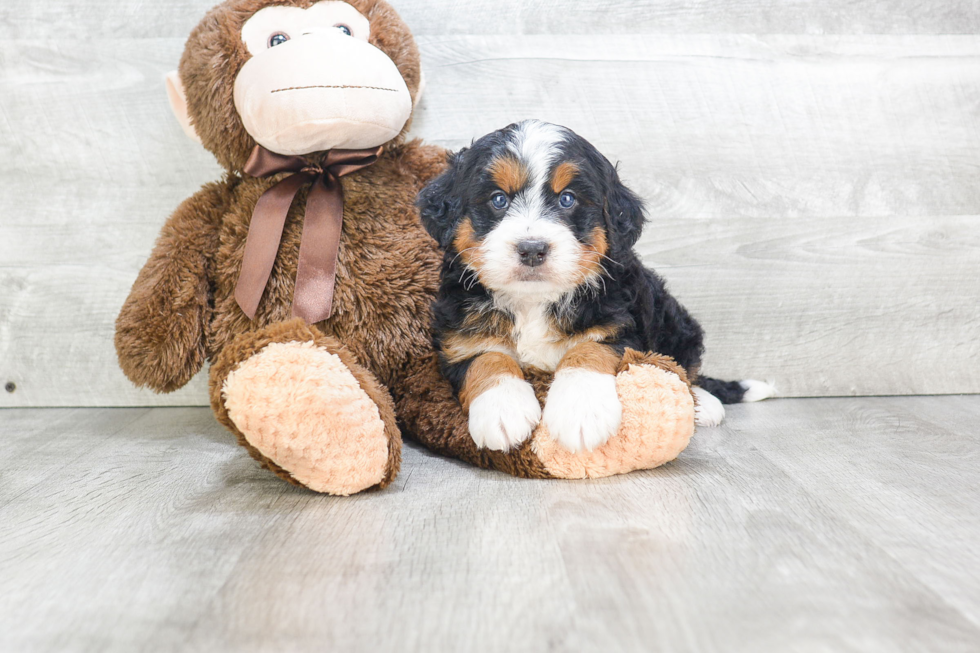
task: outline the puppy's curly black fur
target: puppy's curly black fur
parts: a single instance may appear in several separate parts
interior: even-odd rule
[[[549,211],[549,217],[571,231],[586,252],[598,251],[596,274],[547,307],[554,332],[570,339],[590,332],[592,340],[609,346],[621,353],[626,347],[669,355],[687,370],[696,383],[725,403],[740,403],[746,390],[739,382],[726,382],[699,375],[704,347],[702,327],[668,291],[662,277],[642,264],[633,249],[646,221],[643,202],[621,182],[617,169],[596,148],[569,129],[556,128],[562,136],[540,160],[546,160],[551,180],[562,163],[570,164],[575,173],[566,187],[540,182],[541,205]],[[500,299],[501,291],[487,287],[480,269],[481,262],[467,252],[477,248],[502,223],[506,214],[495,208],[493,196],[501,194],[499,162],[511,157],[528,123],[517,123],[483,137],[451,156],[448,170],[422,190],[417,202],[425,228],[445,248],[439,296],[433,307],[436,346],[442,354],[443,372],[459,392],[474,356],[466,356],[458,345],[462,336],[475,352],[474,339],[485,338],[487,350],[499,345],[499,338],[506,338],[514,318]],[[533,162],[516,161],[510,176],[528,188],[534,184]],[[575,195],[571,209],[560,209],[562,193]],[[505,189],[516,204],[519,188]]]

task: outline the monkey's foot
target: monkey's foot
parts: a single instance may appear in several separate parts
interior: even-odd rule
[[[349,495],[382,483],[390,471],[389,440],[379,408],[338,355],[311,342],[272,342],[239,364],[227,377],[222,387],[222,397],[230,419],[248,442],[264,456],[287,472],[299,483],[316,491],[339,495]]]

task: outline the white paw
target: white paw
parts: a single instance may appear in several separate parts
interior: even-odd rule
[[[496,385],[477,396],[469,406],[469,433],[478,447],[501,451],[506,451],[517,446],[528,438],[541,419],[541,408],[531,385],[524,380],[504,375]]]
[[[746,390],[741,402],[755,402],[767,399],[776,396],[777,393],[776,389],[772,384],[762,381],[748,379],[740,382],[741,387]]]
[[[559,371],[556,375],[549,391],[543,415],[543,421],[552,437],[573,454],[583,450],[591,451],[603,444],[619,430],[622,414],[622,408],[617,393],[615,376],[587,370],[573,368]]]
[[[691,389],[696,396],[698,401],[698,405],[695,412],[695,421],[698,426],[716,426],[720,424],[725,416],[725,409],[723,404],[713,395],[699,386],[695,386]]]

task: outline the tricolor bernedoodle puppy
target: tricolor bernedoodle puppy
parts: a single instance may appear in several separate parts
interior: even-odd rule
[[[760,381],[725,382],[698,375],[703,349],[703,329],[669,292],[660,276],[642,264],[633,249],[645,221],[642,202],[620,182],[616,168],[586,140],[566,128],[538,121],[525,121],[489,134],[451,156],[448,170],[421,191],[418,202],[424,226],[445,250],[440,293],[434,305],[434,332],[443,370],[468,412],[470,433],[478,446],[499,450],[511,449],[527,438],[542,419],[557,441],[573,452],[600,446],[619,429],[621,410],[614,376],[625,347],[672,356],[697,382],[698,424],[715,425],[725,416],[722,404],[761,400],[773,395],[772,387]],[[520,370],[530,367],[556,373],[543,410]]]

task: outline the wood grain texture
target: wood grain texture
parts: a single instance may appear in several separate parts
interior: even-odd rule
[[[423,40],[431,91],[414,127],[418,133],[452,148],[524,116],[565,124],[588,138],[613,161],[620,161],[622,175],[647,201],[652,217],[754,217],[775,220],[786,217],[975,215],[980,191],[968,181],[975,173],[980,132],[972,111],[980,96],[980,37],[771,37],[709,36],[624,36],[450,37]],[[482,108],[479,112],[458,110],[464,102]]]
[[[810,496],[834,506],[835,513],[853,522],[889,556],[907,569],[916,569],[917,578],[948,603],[980,626],[980,555],[970,543],[976,539],[980,521],[973,492],[960,492],[974,481],[980,455],[977,425],[979,397],[897,397],[866,402],[840,403],[832,414],[822,402],[777,402],[769,411],[748,410],[746,416],[753,427],[755,444],[786,473],[799,480]],[[806,439],[794,436],[806,432]]]
[[[980,392],[977,334],[980,302],[978,219],[980,212],[980,126],[974,116],[980,97],[980,38],[975,33],[976,3],[804,3],[795,28],[785,8],[768,3],[735,3],[726,11],[707,3],[627,2],[619,13],[596,9],[597,29],[581,29],[584,3],[540,3],[509,12],[494,5],[503,22],[486,20],[489,3],[398,4],[418,35],[429,85],[412,131],[425,139],[454,148],[519,118],[538,117],[572,126],[619,164],[622,175],[646,200],[652,220],[638,248],[703,323],[708,334],[707,371],[716,376],[770,378],[787,396]],[[165,217],[199,186],[221,174],[209,155],[187,139],[169,113],[162,78],[178,61],[184,36],[210,3],[29,3],[13,0],[0,8],[0,32],[15,36],[0,45],[0,288],[0,384],[16,382],[15,393],[0,392],[0,406],[77,405],[206,405],[203,377],[174,395],[158,396],[132,388],[117,368],[111,341],[114,318]],[[786,28],[767,36],[760,17]],[[905,20],[929,10],[918,31]]]
[[[887,216],[858,219],[851,217],[782,219],[775,228],[771,221],[751,218],[656,221],[638,247],[645,260],[667,278],[672,290],[706,326],[705,372],[719,378],[772,378],[784,396],[880,395],[885,394],[970,392],[980,388],[980,372],[974,362],[980,359],[980,279],[980,217]]]
[[[790,3],[771,0],[540,0],[391,0],[395,7],[417,35],[474,34],[619,34],[624,33],[677,34],[730,33],[771,34],[974,34],[980,31],[980,8],[974,0],[949,0],[939,3],[925,3],[913,0],[801,0]],[[66,24],[78,38],[123,37],[151,38],[170,37],[183,39],[216,0],[174,0],[165,3],[121,2],[110,0],[86,0],[82,3],[65,0],[6,0],[0,7],[0,35],[6,40],[22,38],[61,38]]]
[[[731,407],[722,427],[699,429],[688,450],[665,468],[594,481],[528,481],[473,468],[408,446],[399,478],[388,490],[344,498],[320,496],[286,485],[257,466],[203,408],[0,410],[0,431],[14,448],[0,459],[0,647],[12,651],[283,651],[690,651],[728,653],[765,651],[968,652],[980,647],[980,518],[977,514],[980,397],[794,399]]]

